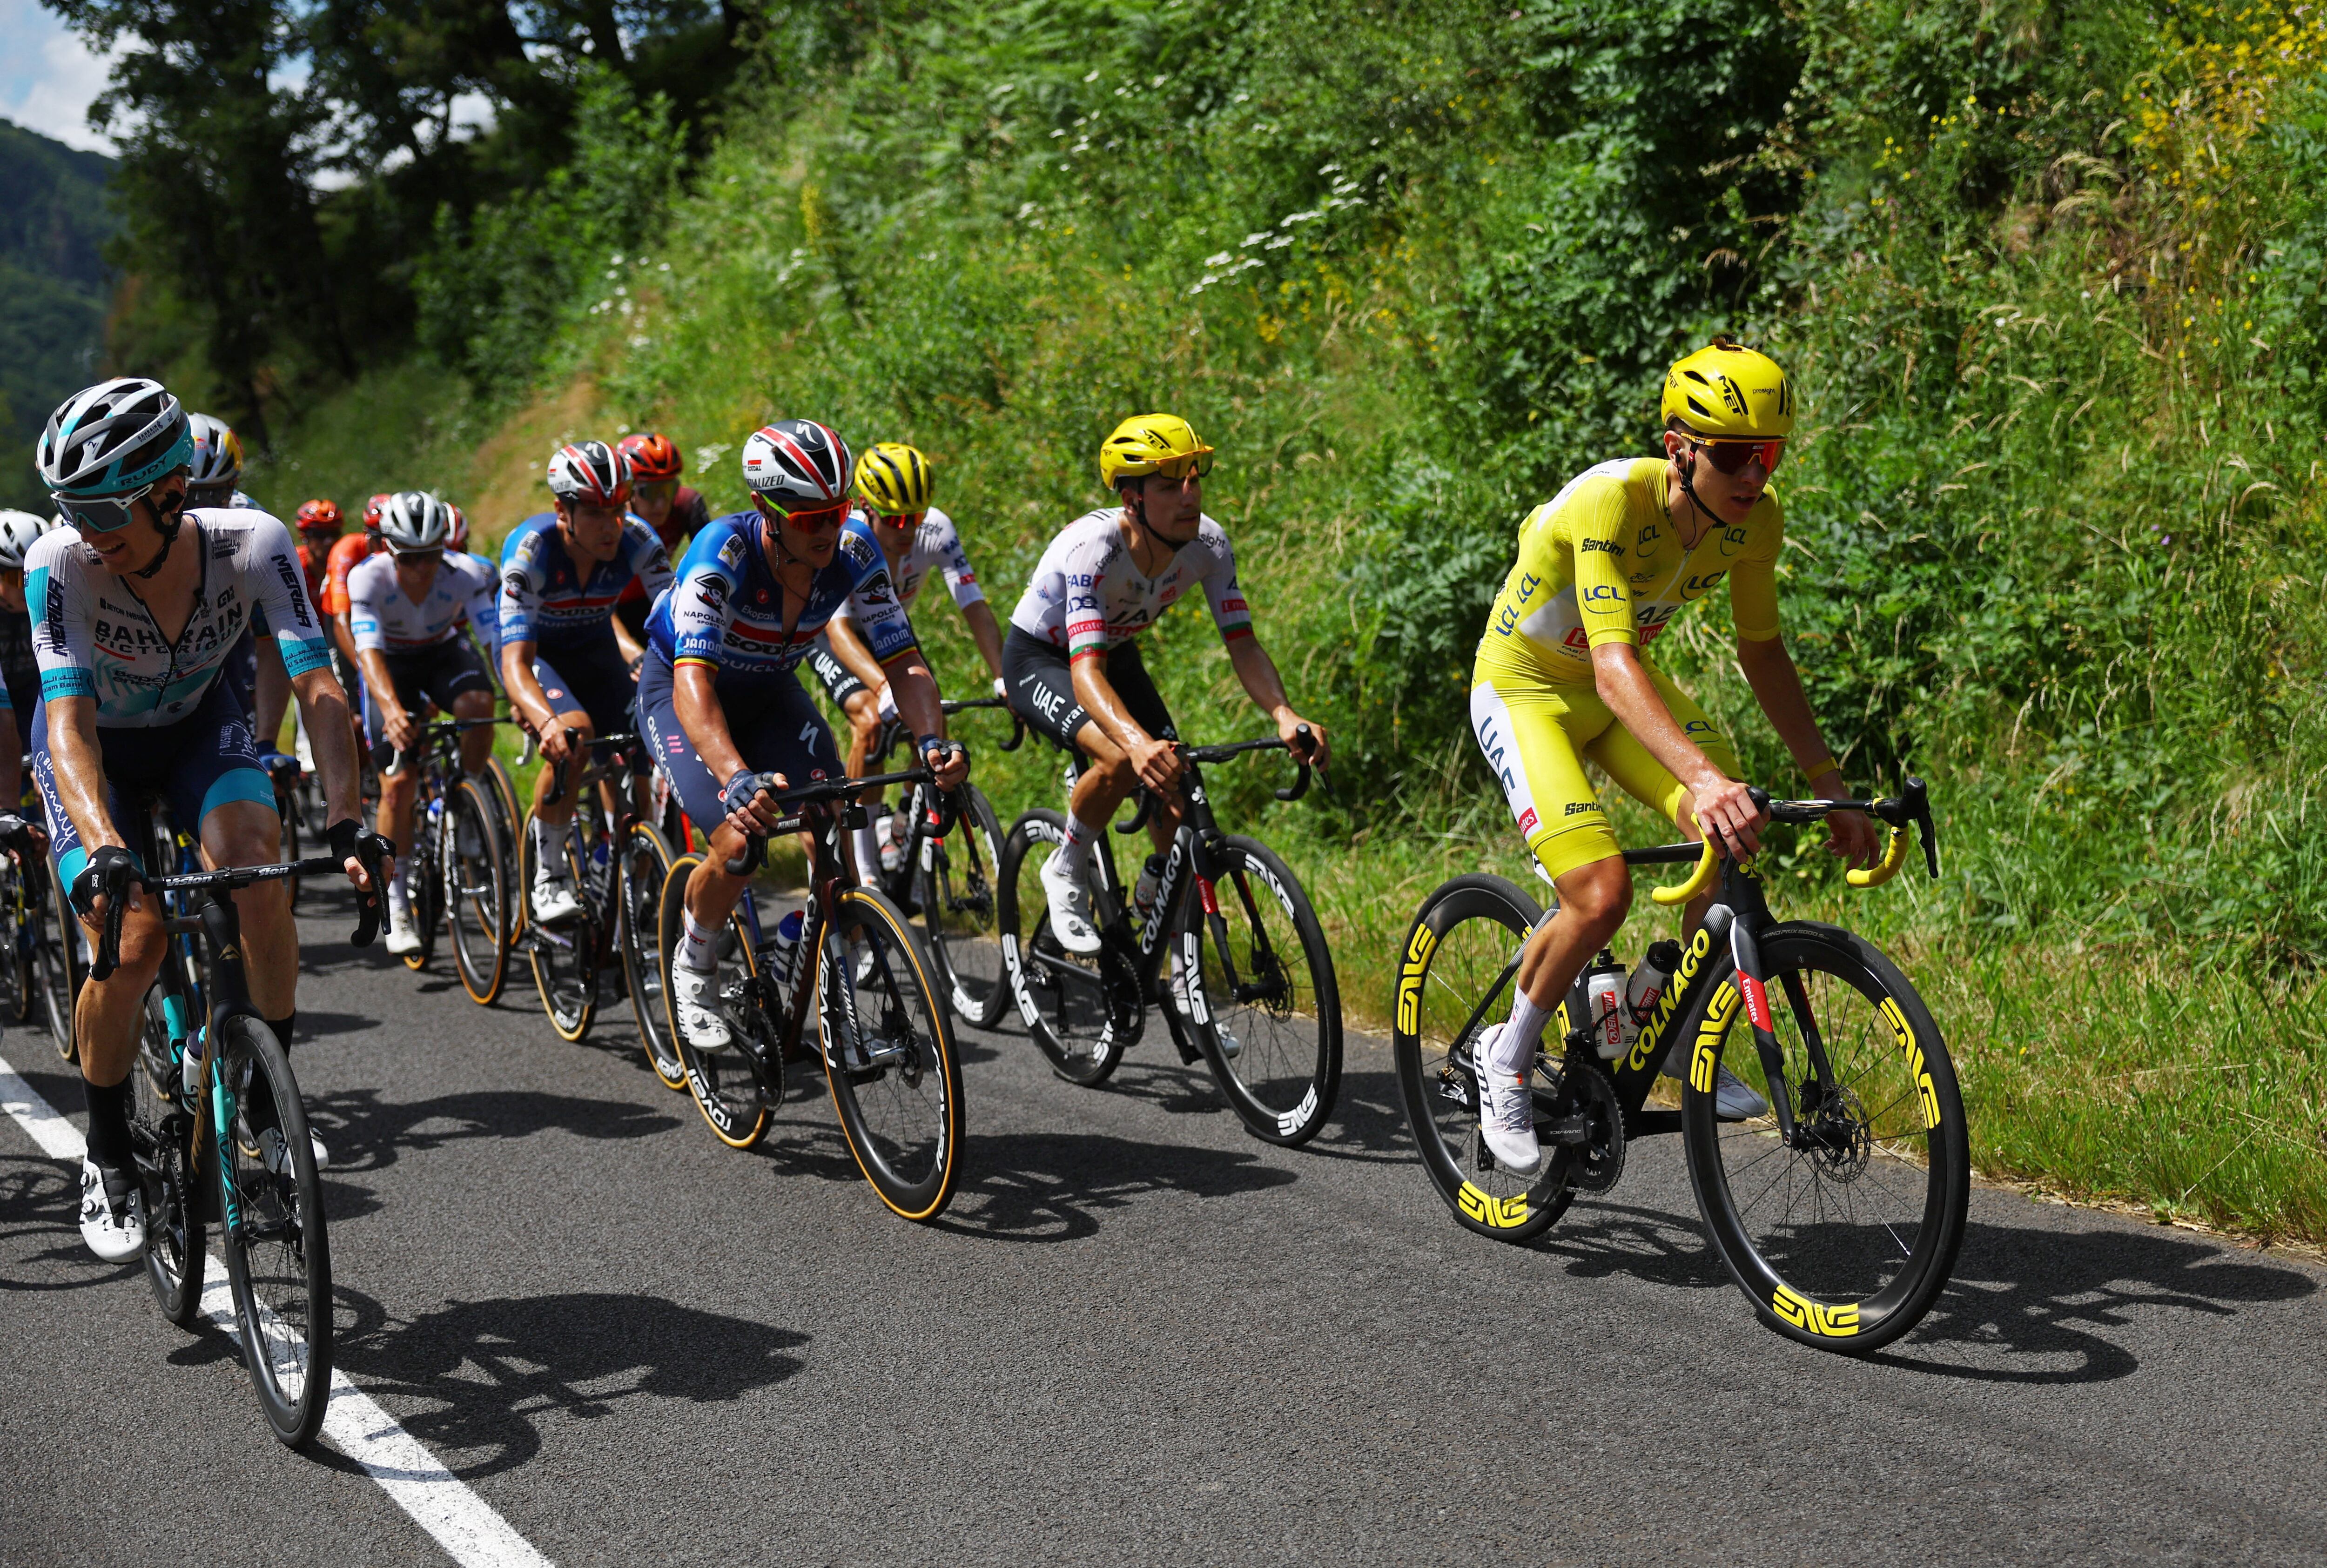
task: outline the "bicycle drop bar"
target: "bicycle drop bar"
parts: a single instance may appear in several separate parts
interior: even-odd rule
[[[419,726],[424,735],[432,740],[477,728],[515,723],[514,719],[506,716],[430,721]],[[400,774],[416,754],[416,749],[393,751],[388,763],[380,770],[383,775],[391,776]]]
[[[768,791],[776,806],[810,806],[830,800],[852,798],[868,790],[895,785],[934,784],[934,774],[925,767],[856,779],[822,779],[778,790],[772,785],[779,775],[764,772],[754,779],[754,789]],[[763,833],[750,834],[744,854],[723,863],[729,875],[749,876],[762,863],[766,838],[801,830],[808,825],[810,813],[803,810],[782,819]],[[941,832],[951,829],[950,798],[940,791],[938,798],[947,803]]]
[[[603,750],[624,748],[636,742],[638,737],[633,732],[591,738],[584,743],[578,730],[568,725],[565,732],[568,747],[580,745],[594,756]],[[571,758],[552,764],[550,798],[554,800],[564,796],[567,792],[568,766]]]
[[[1001,697],[990,696],[977,699],[941,700],[940,708],[943,714],[949,716],[964,711],[986,709],[1002,709],[1008,712],[1013,723],[1011,738],[998,743],[998,749],[1006,752],[1015,752],[1023,744],[1026,735],[1025,721]]]
[[[327,854],[267,865],[228,868],[207,872],[158,876],[132,875],[127,882],[156,894],[182,891],[237,891],[260,882],[305,875],[326,876],[345,871],[341,860]],[[118,967],[121,929],[126,909],[126,899],[109,899],[101,934],[89,969],[89,978],[102,982]],[[379,901],[377,898],[360,906],[360,924],[350,944],[360,947],[369,946],[378,931]]]
[[[1297,725],[1294,744],[1277,737],[1266,737],[1203,747],[1181,746],[1180,751],[1188,761],[1206,764],[1225,761],[1238,755],[1269,750],[1294,751],[1296,743],[1303,749],[1296,753],[1297,773],[1294,786],[1275,789],[1274,794],[1280,802],[1297,801],[1306,794],[1312,779],[1312,767],[1305,758],[1313,753],[1315,742],[1308,725]],[[1126,835],[1135,834],[1146,826],[1155,803],[1153,792],[1142,788],[1134,814],[1127,821],[1115,825],[1116,833]]]
[[[1873,868],[1852,868],[1845,873],[1849,886],[1863,890],[1877,886],[1892,876],[1903,863],[1907,846],[1906,830],[1911,825],[1916,829],[1932,880],[1940,875],[1936,830],[1926,780],[1910,775],[1899,797],[1867,799],[1778,800],[1758,787],[1749,787],[1749,796],[1755,807],[1776,822],[1801,824],[1818,821],[1836,811],[1856,811],[1889,824],[1892,830],[1883,859]],[[1652,899],[1668,907],[1688,901],[1710,884],[1720,855],[1719,841],[1709,835],[1700,842],[1623,851],[1627,864],[1696,863],[1696,869],[1683,883],[1652,890]]]

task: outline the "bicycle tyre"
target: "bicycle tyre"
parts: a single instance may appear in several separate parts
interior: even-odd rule
[[[1232,861],[1214,889],[1236,973],[1250,985],[1269,985],[1275,992],[1256,1006],[1234,1000],[1220,962],[1220,937],[1191,891],[1191,917],[1178,933],[1182,975],[1203,977],[1190,986],[1191,1023],[1215,1079],[1254,1137],[1283,1146],[1299,1146],[1313,1138],[1330,1116],[1337,1097],[1343,1063],[1342,1020],[1335,972],[1322,927],[1299,880],[1281,858],[1257,840],[1233,835],[1224,840]],[[1273,914],[1281,914],[1289,924],[1308,983],[1290,973],[1282,945],[1268,939],[1266,927]],[[1242,1050],[1232,1059],[1220,1049],[1223,1028],[1237,1036]],[[1261,912],[1261,925],[1252,925],[1253,910]]]
[[[737,1046],[709,1055],[692,1049],[678,1028],[670,985],[670,972],[682,930],[686,884],[703,857],[692,854],[675,858],[666,876],[659,902],[658,953],[669,1037],[686,1070],[686,1083],[703,1119],[716,1138],[731,1149],[749,1150],[763,1137],[771,1118],[770,1099],[782,1095],[779,1044],[767,1041],[767,1070],[775,1077],[772,1084],[764,1084]],[[746,979],[755,985],[760,975],[740,911],[730,916],[729,933],[718,955],[722,965],[739,964]],[[730,1015],[731,1030],[740,1022]]]
[[[599,948],[594,916],[584,898],[576,915],[552,927],[528,925],[524,936],[537,993],[553,1031],[569,1043],[577,1043],[586,1036],[594,1020],[598,998],[596,957]],[[519,891],[516,901],[525,901],[534,883],[534,838],[528,820],[520,854]],[[583,864],[570,825],[560,844],[577,891],[584,889]]]
[[[130,1121],[136,1171],[143,1198],[147,1240],[143,1260],[150,1286],[165,1318],[178,1328],[190,1327],[198,1318],[207,1258],[200,1173],[191,1165],[182,1122],[179,1122],[166,1038],[162,1041],[158,1060],[154,1051],[154,996],[148,994],[146,1035],[132,1069]]]
[[[977,1029],[993,1029],[1012,1005],[1012,991],[998,938],[998,881],[1004,835],[991,801],[973,785],[960,788],[956,827],[943,841],[925,842],[918,874],[930,955],[953,1014]]]
[[[449,830],[439,836],[446,938],[458,977],[471,1000],[482,1007],[491,1005],[506,985],[510,947],[505,910],[509,901],[505,853],[490,785],[471,778],[462,781],[448,801]],[[473,838],[477,851],[465,856],[460,849],[464,828]]]
[[[443,817],[429,811],[430,800],[424,795],[415,805],[413,837],[407,875],[407,885],[414,927],[420,947],[402,957],[408,970],[423,972],[433,958],[438,926],[444,917],[444,885],[442,873]]]
[[[61,1058],[68,1061],[77,1060],[77,1000],[91,955],[85,950],[86,930],[73,910],[65,887],[52,861],[49,868],[50,894],[42,938],[48,956],[44,962],[44,981],[51,1038]]]
[[[932,964],[900,908],[876,890],[860,887],[844,891],[819,939],[819,1034],[828,1087],[848,1145],[864,1177],[892,1212],[910,1220],[926,1221],[944,1211],[955,1190],[962,1148],[962,1087],[959,1064]],[[867,1001],[879,1006],[879,1033],[866,1035]],[[852,924],[865,935],[866,947],[862,958],[846,933]]]
[[[522,880],[521,840],[530,812],[520,808],[513,778],[499,755],[490,757],[485,770],[491,785],[491,796],[498,813],[497,826],[501,831],[500,842],[504,886],[512,895],[503,904],[504,939],[511,944],[523,930],[528,918],[526,893],[528,884]]]
[[[332,1286],[327,1226],[304,1110],[286,1057],[270,1030],[250,1016],[237,1014],[224,1021],[211,1069],[210,1093],[227,1097],[229,1136],[212,1140],[219,1192],[221,1237],[244,1359],[271,1430],[284,1445],[295,1448],[313,1439],[324,1419],[332,1377]],[[262,1075],[273,1099],[289,1173],[268,1173],[243,1112],[254,1085]]]
[[[1724,1125],[1715,1117],[1715,1071],[1726,1050],[1733,1072],[1767,1092],[1737,982],[1734,955],[1722,944],[1674,1038],[1691,1042],[1690,1075],[1683,1095],[1683,1133],[1691,1180],[1709,1237],[1765,1327],[1801,1345],[1851,1356],[1872,1354],[1908,1331],[1925,1315],[1948,1283],[1966,1228],[1970,1165],[1967,1124],[1953,1066],[1936,1022],[1902,973],[1870,942],[1832,925],[1794,921],[1771,928],[1759,938],[1771,1021],[1789,1069],[1807,1059],[1799,1005],[1806,1002],[1838,1084],[1826,1118],[1817,1118],[1808,1085],[1798,1083],[1800,1125],[1821,1133],[1815,1149],[1784,1145],[1769,1118]],[[1811,1193],[1808,1225],[1797,1234],[1787,1222],[1799,1209],[1802,1190]],[[1887,1198],[1893,1212],[1868,1222],[1855,1218]],[[1774,1218],[1761,1201],[1776,1195],[1786,1207]],[[1847,1232],[1864,1238],[1843,1258]],[[1920,1178],[1920,1202],[1902,1190]],[[1868,1112],[1870,1090],[1883,1104]]]
[[[29,857],[22,863],[11,856],[0,855],[0,880],[5,880],[5,901],[13,974],[10,1002],[11,1022],[28,1026],[40,1018],[42,1006],[38,952],[39,904],[27,875]]]
[[[1138,981],[1128,958],[1112,942],[1090,958],[1067,953],[1050,932],[1047,900],[1038,876],[1043,858],[1065,839],[1063,814],[1039,807],[1021,814],[1005,844],[999,866],[997,926],[1013,995],[1031,1036],[1061,1078],[1089,1087],[1106,1081],[1120,1064],[1138,1019]],[[1104,842],[1093,845],[1094,857],[1107,853]],[[1035,911],[1031,925],[1023,918],[1028,908]],[[1126,1007],[1134,1025],[1125,1022]]]
[[[635,1021],[650,1067],[665,1087],[679,1093],[687,1090],[687,1070],[671,1042],[671,1012],[664,994],[663,967],[660,957],[661,903],[665,882],[676,857],[668,840],[655,826],[642,822],[634,824],[626,841],[618,891],[623,912],[621,955]]]
[[[1541,910],[1525,891],[1500,876],[1475,873],[1452,878],[1425,897],[1403,942],[1394,1009],[1393,1048],[1399,1092],[1411,1134],[1430,1180],[1463,1227],[1486,1237],[1514,1243],[1528,1241],[1554,1225],[1574,1199],[1566,1163],[1554,1156],[1531,1178],[1492,1169],[1477,1137],[1476,1082],[1468,1052],[1481,1032],[1509,1016],[1511,981],[1500,972],[1541,917]],[[1538,1114],[1558,1086],[1539,1070],[1536,1079]]]

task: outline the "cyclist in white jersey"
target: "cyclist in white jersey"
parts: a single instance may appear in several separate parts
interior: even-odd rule
[[[1012,707],[1033,727],[1093,760],[1070,795],[1066,840],[1041,872],[1054,935],[1070,952],[1098,952],[1088,883],[1088,850],[1136,783],[1155,791],[1159,804],[1148,825],[1158,852],[1167,848],[1178,825],[1176,729],[1138,654],[1135,638],[1191,589],[1201,583],[1240,684],[1291,745],[1304,723],[1313,736],[1313,765],[1326,766],[1325,731],[1292,709],[1275,664],[1255,637],[1225,529],[1201,510],[1201,481],[1214,455],[1183,420],[1164,414],[1126,419],[1101,445],[1100,472],[1121,503],[1071,522],[1047,547],[1013,614],[1003,671]],[[1175,961],[1173,994],[1185,1007]]]
[[[380,532],[388,551],[363,559],[349,574],[351,631],[363,679],[366,734],[382,774],[378,830],[396,844],[409,845],[419,779],[420,720],[430,704],[459,719],[491,718],[495,699],[484,660],[462,628],[464,620],[481,633],[488,650],[495,646],[500,583],[495,568],[472,555],[447,550],[452,509],[432,493],[411,491],[394,494],[381,509]],[[407,895],[408,858],[398,861],[389,884],[388,951],[398,955],[418,951],[421,944]],[[463,769],[472,777],[480,776],[491,754],[494,731],[481,724],[462,735]],[[389,773],[385,767],[396,752],[407,753],[410,763]]]
[[[993,678],[995,695],[1006,695],[1001,677],[1001,633],[950,518],[932,505],[930,462],[917,449],[901,443],[880,443],[860,455],[855,467],[852,524],[860,523],[880,546],[900,605],[909,611],[933,573],[942,576]],[[849,777],[862,777],[881,727],[898,714],[881,664],[858,631],[850,602],[841,602],[808,660],[828,697],[847,716],[853,732],[846,765]],[[864,795],[869,822],[853,834],[860,877],[876,885],[883,868],[892,869],[902,846],[880,838],[882,790]]]
[[[85,982],[76,1002],[76,1026],[89,1122],[80,1209],[83,1239],[107,1262],[134,1256],[145,1240],[129,1145],[126,1082],[143,1019],[144,999],[167,948],[158,901],[129,885],[138,868],[116,819],[126,798],[161,797],[179,824],[195,829],[209,865],[273,863],[280,843],[272,786],[259,766],[246,713],[220,677],[229,652],[263,613],[313,736],[331,817],[330,842],[360,891],[384,881],[383,845],[360,829],[358,779],[343,693],[330,671],[321,629],[284,525],[264,512],[182,508],[192,438],[179,403],[154,381],[122,378],[77,393],[52,415],[36,449],[40,473],[74,527],[42,536],[26,556],[26,592],[42,677],[42,709],[33,721],[34,763],[58,870],[93,938],[112,900],[126,899],[119,968],[104,982]],[[284,883],[276,880],[238,892],[252,1000],[287,1050],[295,1019],[297,940]],[[272,1167],[281,1168],[285,1152],[271,1103],[252,1103],[248,1130]]]

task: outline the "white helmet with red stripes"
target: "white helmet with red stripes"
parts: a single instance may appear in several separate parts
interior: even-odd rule
[[[742,453],[743,474],[749,488],[774,511],[783,514],[822,511],[846,504],[853,470],[852,455],[846,443],[830,427],[809,420],[784,420],[762,427],[745,441]]]
[[[566,502],[602,506],[623,505],[630,499],[632,475],[628,459],[603,441],[588,440],[562,446],[548,462],[547,481],[553,495]]]

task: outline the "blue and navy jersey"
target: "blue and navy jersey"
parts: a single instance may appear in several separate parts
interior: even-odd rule
[[[636,517],[625,517],[620,548],[612,561],[575,563],[566,548],[553,511],[530,517],[509,533],[502,555],[499,629],[502,642],[569,643],[611,633],[612,611],[624,587],[638,580],[650,597],[662,592],[673,578],[666,552],[653,530]]]
[[[722,517],[696,532],[681,563],[672,587],[656,602],[646,624],[649,641],[675,665],[690,661],[714,665],[727,681],[782,677],[808,655],[816,638],[844,604],[874,656],[883,663],[915,647],[914,633],[893,589],[886,559],[864,523],[853,519],[843,528],[833,561],[814,576],[808,601],[788,635],[784,627],[783,593],[762,547],[762,519],[755,510]]]

